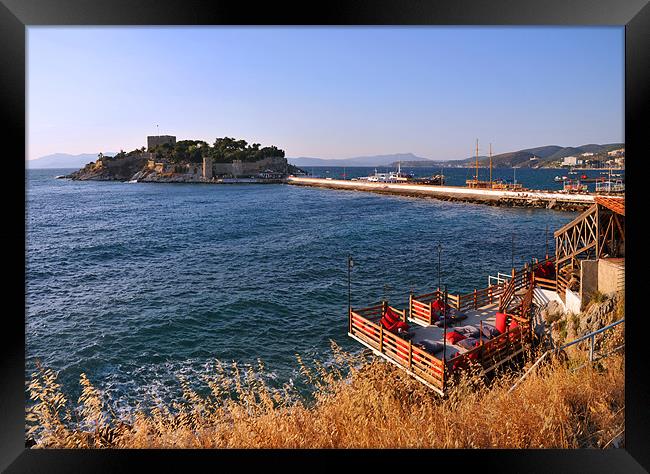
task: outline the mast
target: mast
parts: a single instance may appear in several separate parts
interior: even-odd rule
[[[478,187],[478,176],[479,178],[478,171],[478,139],[476,139],[476,184]]]
[[[491,142],[489,151],[490,157],[490,189],[492,189],[492,151]]]

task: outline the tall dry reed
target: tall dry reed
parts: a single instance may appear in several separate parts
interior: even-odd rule
[[[81,376],[82,394],[77,403],[70,402],[63,394],[53,371],[41,368],[34,374],[28,389],[33,402],[27,417],[27,435],[36,441],[36,447],[129,448],[380,448],[407,447],[438,448],[562,448],[605,447],[624,427],[624,357],[620,352],[594,365],[575,370],[577,354],[572,355],[571,365],[558,359],[540,367],[510,393],[515,376],[504,372],[488,385],[475,377],[463,377],[444,399],[390,364],[364,356],[345,353],[333,343],[334,364],[328,367],[318,362],[307,364],[298,358],[304,378],[313,388],[313,398],[307,401],[290,386],[272,390],[264,381],[262,363],[255,369],[217,363],[201,380],[210,393],[201,396],[191,387],[190,380],[180,379],[184,399],[169,406],[161,404],[127,417],[118,417],[85,375]]]

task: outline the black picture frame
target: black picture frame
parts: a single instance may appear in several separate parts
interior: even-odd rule
[[[3,169],[6,174],[2,190],[5,225],[2,234],[3,249],[10,262],[5,274],[2,337],[0,416],[2,427],[0,438],[0,467],[8,472],[43,471],[112,471],[149,469],[154,459],[172,469],[186,469],[197,461],[209,461],[215,469],[224,469],[224,464],[256,464],[263,469],[272,460],[280,467],[298,463],[310,469],[315,465],[325,468],[341,465],[366,470],[372,465],[431,470],[454,466],[515,472],[643,472],[650,468],[649,430],[650,422],[650,400],[643,339],[648,317],[644,309],[645,259],[640,251],[645,211],[642,180],[646,175],[646,129],[643,125],[650,97],[650,9],[647,0],[587,0],[534,2],[530,0],[454,1],[405,1],[392,0],[334,1],[296,4],[268,2],[257,4],[242,1],[152,0],[141,1],[111,0],[91,3],[83,0],[0,0],[0,89],[4,144]],[[25,166],[17,157],[25,154],[25,104],[26,27],[36,25],[214,25],[625,25],[625,119],[627,212],[638,216],[626,227],[628,254],[636,257],[626,260],[626,313],[630,316],[626,328],[626,448],[605,451],[587,450],[410,450],[406,453],[385,451],[263,451],[123,450],[119,451],[33,450],[25,449],[24,374],[25,350]]]

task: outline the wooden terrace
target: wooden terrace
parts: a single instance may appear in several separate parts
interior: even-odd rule
[[[624,266],[625,232],[625,199],[598,196],[591,207],[554,233],[556,244],[555,256],[541,260],[536,260],[519,271],[514,270],[505,278],[498,277],[496,284],[465,294],[446,294],[439,289],[420,295],[410,294],[406,309],[393,308],[387,301],[364,308],[350,308],[348,334],[378,355],[395,364],[420,381],[443,395],[450,379],[463,369],[475,367],[485,375],[523,352],[533,341],[532,315],[534,302],[549,296],[558,297],[564,304],[568,288],[579,284],[581,261],[587,259],[605,259]],[[381,319],[387,313],[398,316],[405,323],[412,323],[407,332],[391,331],[384,328]],[[478,340],[469,344],[446,339],[448,333],[457,329],[460,335],[468,334]],[[440,308],[445,308],[442,318],[447,324],[440,325]],[[496,328],[496,318],[500,318],[499,330],[492,332],[490,328]],[[551,296],[543,291],[554,292]]]
[[[349,328],[348,335],[370,349],[377,355],[400,367],[418,380],[442,395],[451,379],[464,369],[477,368],[484,376],[524,352],[532,343],[532,313],[534,292],[535,288],[555,289],[555,280],[535,277],[535,271],[555,258],[551,258],[528,265],[518,272],[513,271],[510,279],[467,294],[446,294],[451,319],[446,326],[436,323],[435,302],[444,302],[445,294],[439,289],[426,294],[409,296],[408,307],[403,309],[391,307],[387,301],[363,308],[351,308],[349,314]],[[447,342],[444,335],[461,327],[472,326],[479,329],[478,344],[471,349]],[[380,320],[389,308],[404,321],[412,324],[407,335],[396,334],[385,329]],[[489,336],[483,333],[483,328],[494,327],[497,313],[505,313],[505,331],[495,336]]]

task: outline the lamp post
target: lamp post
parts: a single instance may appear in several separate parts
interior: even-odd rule
[[[443,390],[444,392],[444,387],[446,380],[446,366],[447,362],[446,355],[446,351],[447,319],[447,288],[446,284],[444,289],[443,310],[443,368]]]
[[[354,263],[352,258],[350,254],[348,256],[348,306],[349,314],[351,311],[351,269]]]
[[[548,259],[548,223],[546,224],[545,241],[545,247],[546,251],[545,254],[545,258]]]
[[[441,244],[439,241],[438,246],[438,289],[442,288],[441,287]]]

